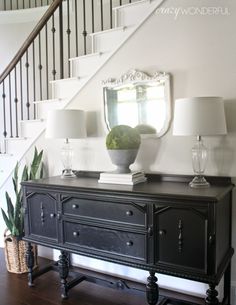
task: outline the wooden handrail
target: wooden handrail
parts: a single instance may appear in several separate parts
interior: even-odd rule
[[[54,0],[52,4],[50,5],[48,9],[34,28],[33,30],[23,44],[11,61],[7,67],[5,69],[0,76],[0,85],[4,80],[15,67],[26,51],[37,36],[46,23],[50,18],[63,1],[64,0]]]

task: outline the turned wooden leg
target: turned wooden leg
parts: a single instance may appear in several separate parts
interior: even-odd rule
[[[159,288],[156,282],[157,282],[157,277],[155,276],[155,272],[149,271],[150,275],[147,279],[148,282],[146,288],[146,293],[147,301],[149,305],[154,305],[158,302],[159,294]]]
[[[59,273],[61,280],[61,297],[64,299],[66,299],[68,296],[67,278],[69,273],[69,265],[68,256],[67,252],[63,251],[61,251],[61,255],[59,257],[58,265],[59,269]]]
[[[219,303],[218,297],[217,299],[218,293],[216,289],[215,290],[215,285],[211,284],[209,284],[209,288],[206,292],[207,296],[205,300],[205,304],[210,305],[218,305]]]
[[[34,259],[34,254],[32,250],[33,248],[31,244],[32,243],[27,243],[26,257],[26,261],[28,269],[28,286],[32,287],[33,285],[34,287],[33,280],[33,275]]]

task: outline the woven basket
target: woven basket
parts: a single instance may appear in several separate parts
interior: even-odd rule
[[[27,244],[24,240],[20,240],[10,234],[7,234],[7,229],[4,233],[4,240],[5,248],[4,246],[5,254],[5,258],[7,270],[12,273],[18,273],[16,274],[26,273],[28,272],[28,268],[26,262],[26,258]],[[32,245],[34,254],[34,268],[38,267],[37,266],[37,247],[36,245]]]

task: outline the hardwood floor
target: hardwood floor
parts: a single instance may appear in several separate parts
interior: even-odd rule
[[[19,275],[7,272],[5,264],[5,260],[2,248],[0,251],[0,305],[59,305],[57,304],[65,305],[147,305],[145,293],[141,292],[132,293],[100,286],[101,285],[94,284],[87,282],[83,282],[69,291],[69,298],[66,300],[62,300],[60,294],[60,281],[57,272],[51,271],[41,276],[35,280],[35,287],[29,288],[27,282],[27,274]],[[175,297],[180,297],[184,300],[189,300],[194,303],[195,304],[204,304],[199,299],[186,296],[185,295],[175,294]],[[39,259],[40,265],[44,265],[48,261],[44,259]],[[176,301],[164,302],[165,305],[172,304],[177,305]],[[135,287],[138,289],[144,288],[144,285],[137,284]],[[183,302],[178,302],[178,305],[193,304],[182,301]],[[104,278],[108,278],[105,275]],[[166,292],[170,294],[170,292],[165,291]]]

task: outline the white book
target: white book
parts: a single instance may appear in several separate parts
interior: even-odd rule
[[[134,181],[118,180],[103,179],[99,179],[98,182],[100,183],[115,184],[133,185],[140,183],[146,182],[147,180],[147,178],[146,177],[142,177],[142,178],[134,180]]]
[[[144,172],[140,171],[133,171],[135,172],[127,173],[121,173],[111,172],[106,172],[100,173],[100,179],[120,179],[128,181],[132,181],[137,178],[140,178],[145,177]]]

